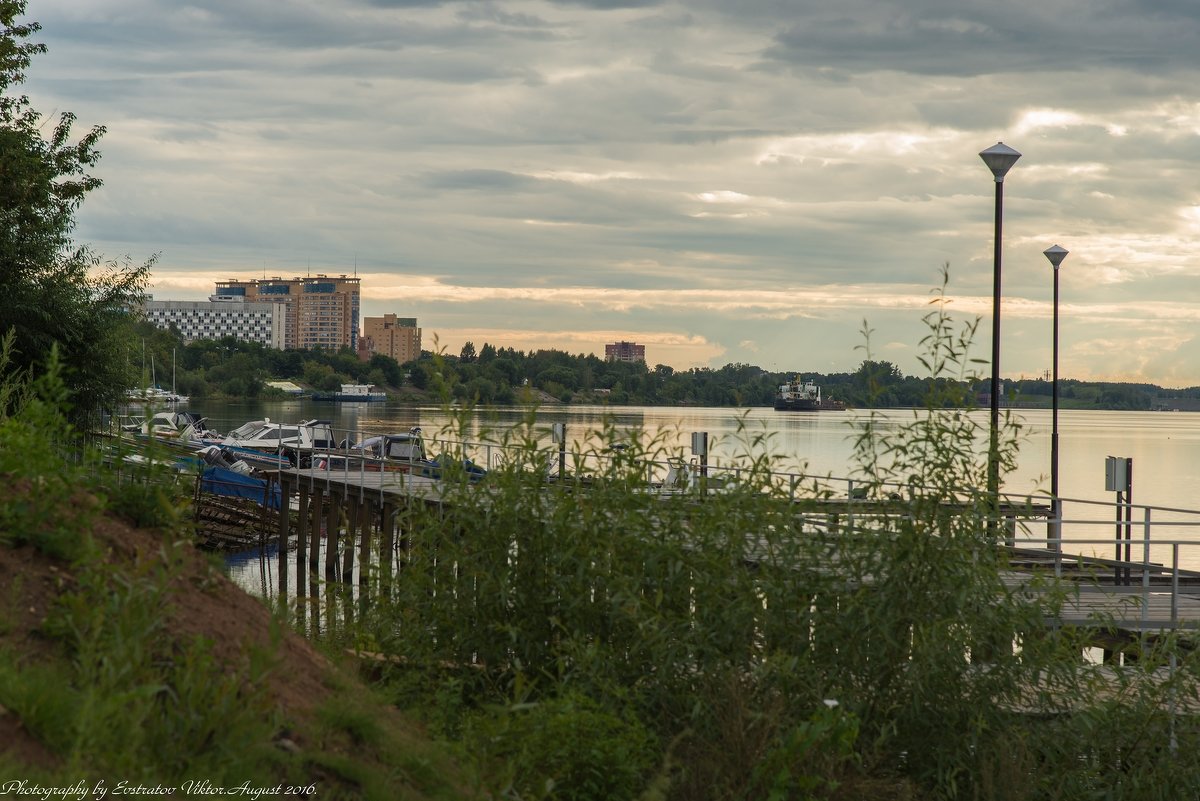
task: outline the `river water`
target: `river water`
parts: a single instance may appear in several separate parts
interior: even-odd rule
[[[565,423],[570,447],[586,449],[599,443],[594,434],[607,420],[623,437],[636,428],[649,436],[659,436],[672,454],[691,458],[691,433],[709,433],[709,463],[716,466],[736,465],[747,446],[740,429],[763,440],[749,449],[757,453],[765,449],[778,456],[780,469],[816,476],[851,477],[855,426],[869,411],[796,413],[762,408],[551,406],[537,408],[512,407],[473,412],[458,423],[467,441],[483,438],[532,420],[539,439],[550,445],[552,423]],[[1200,510],[1200,414],[1177,412],[1127,412],[1064,410],[1059,413],[1060,449],[1060,496],[1090,503],[1067,504],[1063,516],[1081,521],[1070,530],[1079,538],[1113,538],[1115,494],[1105,490],[1105,459],[1109,456],[1133,458],[1133,501],[1140,506]],[[263,416],[285,423],[317,418],[331,421],[340,435],[353,439],[420,426],[428,442],[452,423],[452,413],[443,408],[382,403],[330,403],[301,399],[265,402],[192,403],[188,410],[209,416],[209,425],[223,432]],[[1049,488],[1051,414],[1050,410],[1012,410],[1023,425],[1016,469],[1003,480],[1005,492],[1046,496]],[[1200,540],[1191,524],[1200,524],[1199,517],[1154,508],[1154,522],[1187,521],[1186,526],[1156,529],[1154,539]],[[913,418],[914,410],[874,411],[880,426],[895,426]],[[1180,564],[1200,569],[1200,546],[1184,546]],[[1090,543],[1066,550],[1112,556],[1113,546]],[[493,449],[479,449],[471,455],[480,464],[500,457]],[[259,567],[247,564],[248,583],[257,584],[261,577]],[[1154,559],[1171,563],[1171,550],[1155,547]],[[973,411],[986,432],[988,410]],[[1139,525],[1146,512],[1139,507],[1132,514]],[[1142,529],[1135,527],[1134,537],[1140,542]]]
[[[708,432],[712,463],[733,463],[746,446],[738,435],[739,425],[752,434],[765,434],[767,446],[790,471],[806,463],[808,474],[850,476],[856,422],[869,413],[862,411],[797,413],[758,408],[555,406],[536,409],[511,407],[475,412],[466,421],[467,440],[519,425],[533,414],[540,437],[549,443],[551,423],[565,423],[572,447],[595,445],[596,439],[587,435],[600,428],[608,418],[619,432],[640,429],[650,436],[659,435],[680,454],[690,456],[690,433]],[[1177,507],[1200,507],[1195,498],[1200,487],[1200,415],[1183,412],[1126,412],[1064,410],[1059,413],[1060,449],[1060,495],[1071,498],[1112,502],[1113,494],[1105,491],[1105,457],[1132,457],[1134,464],[1133,497],[1140,504]],[[198,401],[187,409],[208,416],[210,426],[222,431],[263,416],[286,423],[315,418],[331,420],[336,429],[351,436],[400,431],[419,425],[427,438],[438,435],[452,420],[446,409],[379,403],[321,403],[304,400],[271,402],[206,404]],[[1013,410],[1024,426],[1016,470],[1005,478],[1004,490],[1023,495],[1049,491],[1051,414],[1049,410]],[[913,418],[913,410],[881,410],[874,413],[885,428]],[[988,411],[973,412],[986,428]]]

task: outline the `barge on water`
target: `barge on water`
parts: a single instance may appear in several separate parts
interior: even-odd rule
[[[317,401],[362,402],[381,402],[387,400],[387,393],[380,391],[372,391],[372,384],[342,384],[339,392],[312,392],[312,400]]]
[[[774,402],[774,409],[778,411],[842,411],[846,409],[845,401],[823,398],[820,387],[811,381],[805,382],[797,376],[793,381],[780,386]]]

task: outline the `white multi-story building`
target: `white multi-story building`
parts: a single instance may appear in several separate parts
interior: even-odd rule
[[[147,301],[144,308],[146,319],[157,327],[167,329],[174,325],[186,342],[204,339],[220,339],[224,337],[259,343],[277,349],[284,348],[287,319],[285,304],[281,303],[247,301],[242,297],[214,295],[207,301]]]

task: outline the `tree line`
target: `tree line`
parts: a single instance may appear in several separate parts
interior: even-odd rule
[[[854,372],[781,372],[741,363],[678,370],[666,365],[607,361],[592,354],[573,354],[555,349],[521,350],[485,343],[478,349],[469,341],[458,354],[423,352],[419,359],[402,364],[380,353],[363,362],[353,350],[276,350],[263,345],[228,338],[185,343],[176,331],[159,329],[145,322],[132,322],[132,342],[141,342],[136,350],[126,349],[127,359],[140,361],[141,383],[170,387],[172,366],[176,391],[197,398],[266,398],[279,394],[266,382],[287,379],[311,391],[337,391],[342,383],[368,383],[415,402],[449,401],[487,405],[507,405],[535,399],[545,402],[642,405],[751,407],[771,406],[781,384],[800,378],[820,385],[824,397],[840,400],[855,408],[924,407],[934,394],[958,405],[987,405],[988,381],[958,382],[957,392],[934,392],[933,383],[946,384],[952,380],[905,375],[893,362],[865,359]],[[1158,397],[1200,398],[1200,387],[1174,391],[1146,383],[1089,382],[1067,379],[1059,381],[1060,408],[1150,410]],[[1003,404],[1024,408],[1049,408],[1054,385],[1048,379],[1005,380]]]
[[[315,390],[334,391],[343,383],[371,383],[420,400],[452,399],[493,405],[524,401],[533,389],[559,401],[644,405],[769,406],[780,385],[796,377],[794,372],[773,372],[746,363],[678,371],[669,366],[604,361],[598,357],[550,349],[522,351],[485,343],[478,350],[468,342],[458,354],[426,354],[405,366],[379,354],[362,363],[352,351],[279,351],[231,339],[184,344],[177,332],[156,330],[129,313],[141,305],[154,261],[108,260],[72,238],[76,209],[101,181],[89,172],[98,163],[102,125],[77,136],[73,133],[74,115],[63,112],[52,122],[33,109],[27,96],[11,91],[22,84],[32,57],[45,51],[44,45],[27,41],[40,26],[17,21],[27,5],[17,0],[0,0],[0,292],[0,333],[13,336],[10,372],[35,372],[55,350],[65,367],[65,380],[74,414],[81,419],[101,408],[114,408],[127,388],[153,382],[166,386],[169,368],[177,391],[199,397],[256,397],[270,395],[267,379],[289,379]],[[804,373],[823,388],[824,395],[860,408],[922,406],[930,395],[931,379],[906,376],[893,363],[867,359],[853,373]],[[1061,382],[1061,402],[1065,408],[1148,409],[1157,395],[1200,398],[1200,387],[1168,393],[1155,385],[1068,381]],[[1011,401],[1023,405],[1049,405],[1050,381],[1025,379],[1007,383]],[[978,399],[977,386],[962,394]]]

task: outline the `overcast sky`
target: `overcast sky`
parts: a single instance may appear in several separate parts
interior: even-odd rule
[[[77,237],[109,257],[160,255],[151,290],[157,299],[203,299],[219,278],[355,273],[363,279],[363,313],[417,317],[426,337],[456,354],[463,343],[603,353],[603,343],[624,338],[645,344],[648,361],[682,368],[744,362],[780,371],[853,371],[864,357],[863,320],[873,331],[869,352],[917,376],[922,316],[948,262],[952,310],[966,321],[982,315],[975,356],[990,357],[994,182],[977,153],[1001,139],[1024,154],[1005,182],[1002,374],[1034,377],[1052,367],[1052,270],[1041,252],[1057,242],[1071,251],[1061,271],[1061,375],[1066,378],[1150,381],[1170,386],[1200,385],[1200,4],[1189,0],[944,0],[789,2],[782,0],[547,0],[484,2],[421,0],[30,0],[27,19],[39,21],[50,52],[34,60],[25,88],[41,112],[74,111],[81,132],[95,123],[108,126],[96,175],[105,182],[80,212]]]

